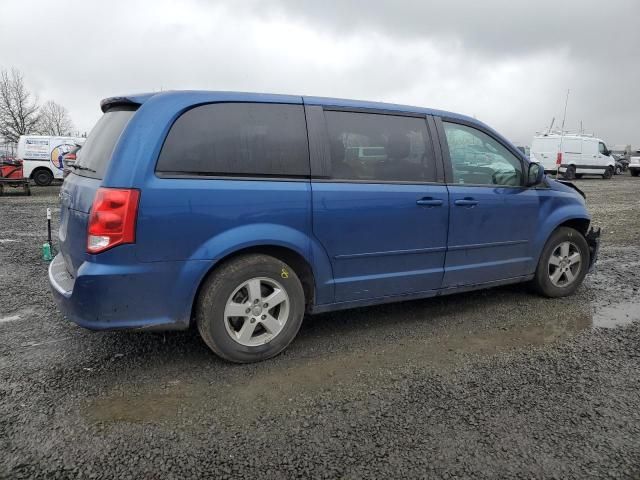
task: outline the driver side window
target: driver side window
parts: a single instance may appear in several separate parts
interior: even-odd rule
[[[607,150],[605,144],[601,142],[599,142],[599,153],[603,155],[605,155]]]
[[[505,147],[488,135],[474,128],[454,123],[443,122],[453,170],[453,182],[457,184],[514,186],[522,185],[523,172],[522,162]]]

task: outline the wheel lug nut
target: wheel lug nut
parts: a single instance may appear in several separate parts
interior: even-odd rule
[[[266,315],[262,315],[261,318],[263,320],[267,319],[266,318]]]
[[[245,311],[245,313],[249,314],[251,311],[250,307],[249,309],[248,307]]]
[[[255,304],[259,303],[259,299],[255,299],[254,302]]]
[[[255,318],[251,318],[250,323],[255,323],[256,319]]]
[[[268,304],[266,303],[264,303],[263,306],[263,308],[268,308]]]

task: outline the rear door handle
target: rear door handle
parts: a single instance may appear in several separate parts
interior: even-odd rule
[[[457,200],[453,203],[457,206],[463,206],[472,207],[478,205],[478,201],[472,198],[468,197],[466,198]]]
[[[431,207],[442,206],[444,202],[440,199],[434,199],[430,197],[426,197],[416,201],[416,205]]]

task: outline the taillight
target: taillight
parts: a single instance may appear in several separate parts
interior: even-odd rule
[[[561,165],[562,163],[562,152],[558,152],[557,155],[556,163],[557,165]]]
[[[100,253],[117,245],[129,243],[135,243],[135,231],[140,191],[133,189],[99,188],[94,199],[89,218],[88,230],[87,251],[93,254]]]

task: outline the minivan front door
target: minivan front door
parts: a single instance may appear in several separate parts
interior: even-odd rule
[[[313,232],[327,252],[332,264],[336,302],[345,302],[430,291],[440,288],[442,282],[447,236],[449,203],[446,185],[436,183],[436,168],[432,144],[424,118],[367,112],[316,110],[315,114],[307,117],[309,128],[313,170],[313,154],[324,155],[327,169],[322,177],[312,178]],[[313,142],[324,142],[326,148],[314,148]]]
[[[450,158],[450,166],[448,183],[450,207],[449,233],[443,287],[450,288],[498,281],[530,274],[535,268],[531,245],[538,219],[539,201],[537,191],[523,186],[523,162],[503,145],[488,134],[470,126],[449,122],[443,122],[441,140],[444,156]]]

